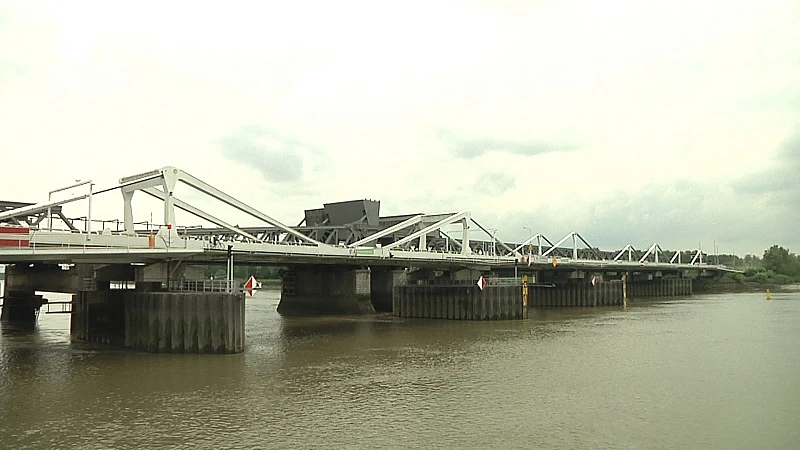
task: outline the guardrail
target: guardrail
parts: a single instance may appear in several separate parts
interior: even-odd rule
[[[241,291],[236,282],[231,282],[227,280],[170,280],[168,287],[169,291],[207,292],[231,292],[235,290]]]
[[[57,301],[55,302],[48,302],[43,304],[40,309],[40,312],[43,312],[47,314],[68,314],[72,312],[72,301]]]

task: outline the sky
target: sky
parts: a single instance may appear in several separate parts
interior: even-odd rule
[[[88,179],[100,188],[113,186],[122,177],[166,166],[178,167],[288,225],[298,224],[305,210],[330,202],[367,198],[381,201],[381,215],[469,210],[474,218],[505,240],[519,241],[539,232],[554,241],[575,230],[593,246],[612,251],[630,244],[644,250],[657,241],[661,248],[758,255],[775,243],[800,254],[800,3],[793,1],[558,1],[114,2],[0,1],[0,200],[45,201],[50,190]],[[226,208],[182,185],[174,195],[240,226],[258,223]],[[121,194],[113,192],[93,198],[93,219],[122,218]],[[135,219],[160,221],[159,205],[139,194],[133,198]],[[64,206],[69,216],[85,215],[87,206],[82,202]],[[201,224],[196,218],[178,215],[179,225]]]

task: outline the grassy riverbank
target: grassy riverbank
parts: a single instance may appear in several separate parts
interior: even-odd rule
[[[749,292],[766,292],[767,289],[773,292],[779,292],[794,289],[800,281],[788,276],[774,273],[770,271],[761,271],[752,273],[738,274],[727,274],[723,276],[709,279],[695,279],[692,290],[696,293],[726,293]]]

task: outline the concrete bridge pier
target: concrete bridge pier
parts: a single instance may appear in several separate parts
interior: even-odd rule
[[[372,303],[371,270],[362,268],[335,266],[307,265],[309,266],[292,266],[282,277],[281,299],[277,309],[278,313],[285,315],[313,315],[364,314],[375,313],[375,308]],[[384,279],[382,284],[388,284],[388,280]]]

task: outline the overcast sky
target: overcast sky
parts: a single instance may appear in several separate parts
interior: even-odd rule
[[[46,199],[48,191],[83,178],[107,187],[125,176],[173,164],[290,225],[300,221],[303,210],[329,202],[363,198],[380,199],[382,214],[467,210],[502,239],[519,240],[539,231],[554,241],[576,229],[594,246],[611,250],[630,244],[642,249],[657,241],[664,249],[712,249],[715,241],[721,253],[760,254],[773,243],[800,253],[800,5],[797,1],[630,1],[214,2],[212,7],[192,2],[53,2],[0,0],[0,199],[35,202]],[[256,223],[224,211],[184,186],[175,195],[241,225]],[[113,193],[95,201],[94,218],[122,218],[121,195]],[[139,195],[134,199],[136,219],[160,218],[158,206]],[[81,216],[86,206],[74,205],[66,212]],[[179,216],[188,225],[199,221]]]

